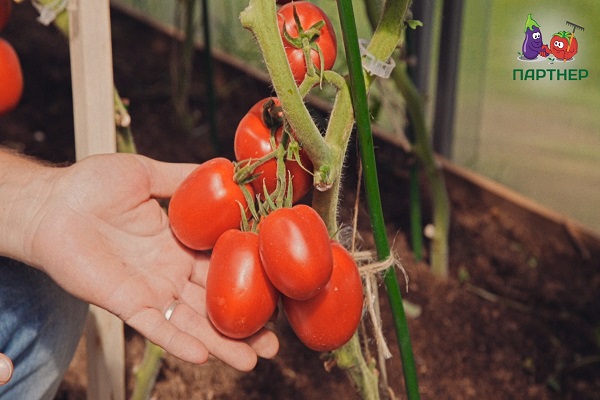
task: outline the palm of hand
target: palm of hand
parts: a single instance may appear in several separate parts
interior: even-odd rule
[[[181,359],[201,363],[206,361],[209,352],[240,370],[251,369],[256,362],[256,356],[271,357],[277,352],[277,341],[272,333],[264,330],[245,342],[228,340],[216,332],[206,317],[204,285],[208,266],[208,257],[185,249],[172,235],[167,217],[156,198],[169,197],[194,166],[190,165],[160,163],[143,157],[122,154],[91,157],[62,170],[44,205],[44,211],[32,242],[32,251],[42,268],[61,286],[79,298],[112,312],[152,341]],[[180,302],[169,322],[165,319],[164,312],[175,299]]]

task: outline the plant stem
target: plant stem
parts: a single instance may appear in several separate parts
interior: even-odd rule
[[[416,261],[421,261],[423,258],[423,228],[421,207],[420,184],[420,171],[418,162],[412,162],[409,168],[409,195],[411,244],[414,255]],[[415,56],[415,35],[413,29],[405,30],[406,42],[406,55],[408,58]],[[415,142],[415,133],[414,124],[409,115],[408,124],[406,130],[406,135],[413,146]],[[407,66],[409,77],[413,78],[415,74],[416,68]]]
[[[368,108],[367,91],[364,77],[352,4],[350,0],[337,0],[351,82],[352,99],[357,128],[360,152],[364,170],[365,190],[374,238],[378,254],[380,260],[387,259],[390,255],[390,251],[381,204],[373,142]],[[386,272],[384,280],[387,289],[402,360],[407,395],[409,399],[420,399],[415,364],[407,323],[398,282],[394,268],[389,268]],[[401,29],[394,29],[398,25],[402,26],[407,4],[401,1],[387,1],[379,24],[369,46],[376,58],[381,56],[374,52],[382,53],[388,51],[393,41],[392,51],[399,42],[401,35]],[[401,23],[397,22],[399,16],[402,16]],[[380,59],[387,60],[389,55]]]
[[[432,272],[437,276],[446,277],[448,273],[448,240],[450,217],[450,206],[442,169],[434,157],[434,153],[425,120],[422,100],[415,86],[409,77],[405,67],[401,65],[392,72],[392,76],[400,92],[406,100],[407,109],[414,127],[415,137],[415,143],[413,147],[413,151],[423,164],[425,173],[431,186],[433,201],[433,221],[435,229],[435,235],[432,240],[431,257]]]
[[[117,152],[124,153],[137,153],[135,142],[131,130],[131,118],[126,107],[119,94],[116,87],[114,89],[114,98],[115,118],[117,138]]]
[[[145,347],[143,359],[141,365],[134,371],[135,381],[134,391],[131,396],[130,400],[146,400],[150,398],[157,376],[160,370],[162,358],[164,357],[165,351],[160,347],[145,339]]]
[[[332,166],[330,149],[310,115],[304,103],[298,88],[295,83],[284,49],[277,23],[275,2],[271,0],[250,0],[249,5],[240,13],[240,19],[243,27],[252,31],[260,47],[274,88],[280,101],[287,120],[305,149],[315,168],[315,186],[321,190],[329,189],[338,173]]]
[[[171,58],[172,91],[172,99],[175,110],[180,122],[186,130],[191,130],[194,123],[194,118],[191,112],[188,104],[191,81],[191,76],[193,63],[195,32],[194,16],[195,10],[196,0],[181,0],[184,4],[183,28],[184,34],[184,38],[183,43],[176,43],[173,50],[173,55]]]
[[[375,400],[379,399],[377,376],[374,374],[373,367],[368,365],[363,356],[361,349],[359,337],[357,331],[353,336],[348,343],[341,348],[333,352],[338,367],[347,372],[351,379],[356,385],[364,400]]]

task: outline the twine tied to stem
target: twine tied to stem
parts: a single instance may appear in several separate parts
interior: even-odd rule
[[[376,261],[376,254],[372,251],[357,251],[352,254],[359,267],[359,271],[364,280],[366,309],[372,322],[378,353],[383,356],[386,360],[392,357],[392,355],[383,334],[379,304],[377,285],[377,276],[391,268],[397,266],[402,272],[405,278],[407,291],[408,289],[408,276],[395,254],[393,252],[387,259]]]

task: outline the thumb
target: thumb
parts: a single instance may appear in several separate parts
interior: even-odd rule
[[[0,353],[0,386],[1,386],[9,382],[12,376],[14,368],[11,359],[3,353]]]

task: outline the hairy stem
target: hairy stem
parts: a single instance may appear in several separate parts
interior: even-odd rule
[[[315,186],[321,190],[330,188],[333,184],[337,171],[333,169],[331,161],[331,151],[311,117],[304,103],[303,98],[294,80],[284,49],[277,24],[276,5],[273,0],[250,0],[248,7],[239,15],[243,27],[252,31],[261,49],[274,88],[280,101],[287,120],[305,149],[315,168]]]

